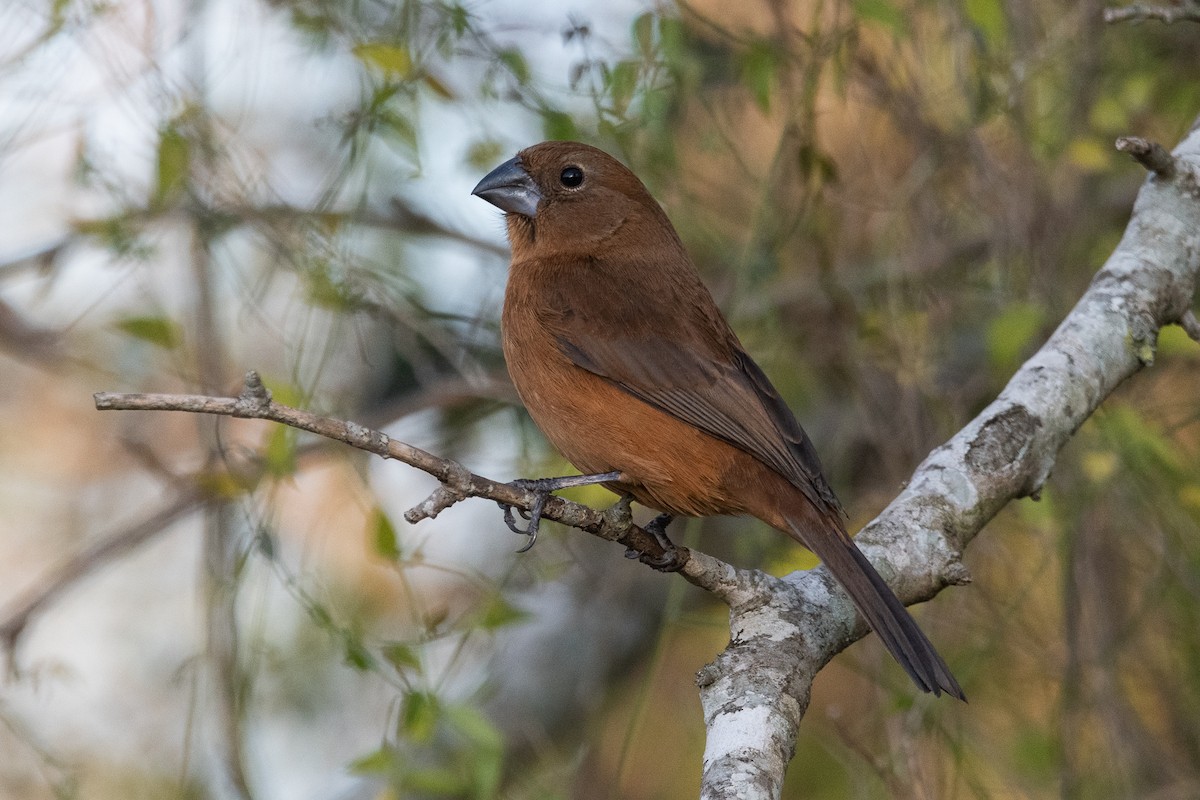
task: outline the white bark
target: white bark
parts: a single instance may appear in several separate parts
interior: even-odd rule
[[[933,451],[915,471],[904,491],[858,535],[859,544],[904,603],[927,600],[948,585],[968,582],[960,557],[963,548],[1008,501],[1036,493],[1048,477],[1061,447],[1120,383],[1153,361],[1158,331],[1163,325],[1192,321],[1190,310],[1200,267],[1200,127],[1195,126],[1174,152],[1174,168],[1151,174],[1140,191],[1124,237],[1081,299],[1044,346],[1019,369],[995,401],[953,438]],[[779,798],[787,763],[793,755],[798,726],[807,707],[814,675],[836,654],[868,631],[824,567],[778,579],[756,572],[737,570],[694,554],[682,571],[689,580],[710,587],[718,583],[731,608],[731,643],[698,677],[707,729],[702,798]]]

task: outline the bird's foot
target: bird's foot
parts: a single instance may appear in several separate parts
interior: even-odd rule
[[[666,528],[674,519],[673,514],[663,513],[657,516],[642,529],[652,535],[663,550],[662,556],[655,557],[636,551],[631,548],[627,549],[625,554],[627,558],[636,559],[654,569],[665,572],[676,572],[683,566],[685,559],[681,557],[681,552],[670,540],[666,534]]]
[[[563,489],[615,481],[620,478],[620,472],[615,471],[605,473],[532,479],[518,479],[508,483],[513,487],[527,491],[535,496],[528,511],[518,508],[517,512],[529,522],[524,529],[520,527],[514,515],[514,507],[500,502],[506,524],[511,531],[528,537],[527,543],[515,552],[525,553],[532,548],[536,542],[542,514],[546,503],[553,492]]]

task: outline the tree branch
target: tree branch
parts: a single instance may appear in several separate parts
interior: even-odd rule
[[[970,580],[959,559],[962,549],[1010,499],[1037,495],[1053,467],[1059,449],[1122,381],[1153,362],[1158,329],[1173,322],[1195,327],[1190,308],[1200,268],[1200,131],[1193,130],[1166,163],[1149,145],[1147,167],[1155,172],[1140,190],[1126,234],[1080,301],[1042,348],[1020,368],[994,402],[950,440],[932,452],[914,473],[905,489],[856,539],[905,604],[929,599],[945,586]],[[762,593],[731,604],[731,645],[697,677],[709,734],[704,760],[702,798],[777,798],[816,673],[839,651],[866,633],[865,626],[824,567],[775,580],[762,575],[755,584]]]
[[[133,410],[180,411],[274,421],[344,443],[379,456],[400,461],[428,473],[439,480],[440,486],[425,500],[405,513],[405,519],[411,523],[434,517],[447,508],[467,498],[482,498],[529,511],[537,497],[533,492],[474,474],[457,462],[439,457],[356,423],[318,415],[275,403],[256,372],[246,374],[244,389],[236,399],[200,395],[95,393],[94,400],[97,410]],[[559,497],[551,497],[543,510],[543,518],[578,528],[601,538],[618,542],[650,559],[660,559],[666,554],[655,537],[618,515],[599,511]],[[720,562],[707,557],[689,569],[692,551],[678,547],[680,568],[693,581],[718,580]]]
[[[1138,3],[1128,6],[1107,8],[1104,12],[1104,21],[1110,23],[1133,21],[1137,22],[1155,19],[1167,24],[1172,24],[1179,21],[1200,22],[1200,3],[1195,0],[1182,0],[1174,5],[1150,5]]]

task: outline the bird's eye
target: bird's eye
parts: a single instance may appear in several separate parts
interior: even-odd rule
[[[562,185],[568,188],[575,188],[581,185],[584,179],[584,174],[582,169],[576,166],[568,166],[561,171],[560,178]]]

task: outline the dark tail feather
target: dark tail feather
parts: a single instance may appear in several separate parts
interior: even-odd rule
[[[830,570],[887,648],[920,689],[939,696],[943,691],[961,700],[966,701],[963,691],[945,663],[915,621],[846,532],[827,527],[814,536],[811,531],[805,531],[789,520],[793,535],[815,553]]]

